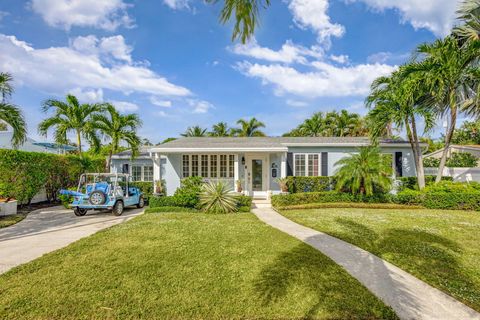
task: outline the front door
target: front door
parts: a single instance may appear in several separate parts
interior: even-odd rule
[[[250,195],[261,195],[267,191],[268,187],[268,156],[264,155],[256,155],[252,154],[246,156],[247,171],[247,189]]]

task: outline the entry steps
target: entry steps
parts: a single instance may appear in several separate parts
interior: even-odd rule
[[[271,201],[263,198],[264,199],[254,198],[252,202],[252,207],[255,208],[271,208]]]

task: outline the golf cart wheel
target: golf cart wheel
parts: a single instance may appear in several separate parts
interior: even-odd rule
[[[81,208],[76,207],[74,210],[74,214],[77,216],[82,216],[86,215],[87,211],[87,209]]]
[[[117,201],[114,206],[112,210],[112,211],[115,216],[118,216],[122,215],[124,207],[123,201]]]
[[[95,205],[100,205],[104,204],[106,200],[106,196],[105,195],[102,191],[97,190],[95,191],[94,191],[90,194],[89,199],[90,204]]]
[[[142,196],[140,196],[139,201],[137,205],[137,208],[143,208],[145,204],[144,197]]]

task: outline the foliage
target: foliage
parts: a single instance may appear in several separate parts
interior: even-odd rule
[[[354,194],[364,194],[368,196],[372,195],[376,187],[385,190],[390,190],[392,182],[392,171],[391,158],[381,154],[378,147],[361,147],[356,154],[340,159],[335,165],[339,167],[334,176],[337,190],[348,190]]]
[[[397,180],[401,180],[402,184],[399,191],[406,189],[414,190],[418,190],[418,188],[417,177],[398,177]],[[426,184],[426,186],[433,184],[435,181],[435,176],[434,176],[428,175],[430,176],[425,176]],[[451,181],[454,179],[451,177],[446,177],[443,177],[443,180],[447,181]]]
[[[23,220],[26,216],[26,214],[21,213],[19,214],[13,214],[5,216],[0,216],[0,229],[3,228],[5,228],[15,224]]]
[[[434,140],[430,138],[426,137],[421,137],[420,140],[420,142],[428,144],[428,146],[426,150],[424,150],[424,154],[428,154],[441,149],[444,147],[444,142],[440,140]]]
[[[457,12],[457,19],[464,22],[456,26],[453,30],[453,34],[463,42],[472,42],[480,40],[480,6],[478,0],[463,0],[460,8]]]
[[[252,197],[243,195],[236,195],[235,198],[238,212],[250,212],[253,199]]]
[[[46,136],[49,129],[54,128],[54,138],[57,143],[64,144],[68,144],[67,133],[73,131],[76,135],[76,143],[78,147],[78,153],[82,154],[82,137],[86,139],[94,150],[100,149],[100,141],[96,131],[94,116],[104,111],[104,106],[100,104],[80,104],[78,100],[74,95],[68,94],[65,101],[51,99],[44,102],[42,109],[45,113],[53,109],[54,113],[52,116],[42,121],[38,126],[40,134]]]
[[[232,136],[233,132],[234,131],[230,128],[229,128],[227,123],[225,122],[220,122],[218,123],[213,125],[212,127],[212,131],[208,133],[209,136],[214,137],[225,137]]]
[[[432,157],[427,157],[429,158],[424,158],[423,161],[424,167],[434,168],[438,168],[440,164],[440,159]]]
[[[188,177],[181,180],[181,186],[175,191],[174,196],[176,205],[181,206],[194,208],[198,206],[200,200],[199,195],[202,189],[204,182],[203,178],[197,176],[195,177]]]
[[[207,129],[201,127],[197,125],[197,126],[188,127],[186,131],[180,135],[183,137],[205,137],[207,134]],[[163,143],[165,143],[164,141]]]
[[[423,202],[423,194],[421,191],[409,189],[405,189],[405,190],[398,192],[394,198],[394,202],[399,204],[412,205],[421,205]]]
[[[177,203],[176,197],[172,196],[152,196],[149,200],[149,204],[150,208],[165,207],[178,207],[182,206]]]
[[[480,144],[480,121],[464,121],[460,127],[454,131],[452,138],[452,143],[457,144],[465,145]]]
[[[265,128],[265,124],[254,117],[248,120],[242,119],[241,119],[237,121],[237,124],[240,125],[240,128],[233,129],[232,131],[235,136],[242,137],[261,137],[265,136],[265,134],[261,129],[261,128]]]
[[[198,212],[198,210],[193,208],[180,207],[176,206],[162,206],[158,207],[151,207],[146,209],[145,212],[146,213],[153,213],[172,212],[189,212],[193,213]]]
[[[203,211],[213,213],[232,213],[237,211],[237,206],[235,197],[231,189],[227,185],[224,181],[219,181],[217,182],[210,182],[203,184],[199,197],[200,198],[199,207],[201,207]]]
[[[129,183],[129,186],[139,188],[143,195],[146,202],[148,202],[150,198],[153,194],[154,189],[153,184],[153,182],[141,181],[135,181],[137,182],[133,182]]]
[[[279,186],[281,191],[284,192],[289,192],[289,185],[290,177],[284,177],[282,178],[277,178],[274,180]]]
[[[446,166],[449,167],[477,167],[478,165],[478,161],[479,159],[473,155],[467,152],[461,152],[457,153],[453,153],[450,158],[447,159]]]
[[[0,122],[4,132],[5,123],[12,127],[13,131],[12,143],[14,147],[17,147],[23,143],[24,143],[27,137],[27,126],[25,120],[21,111],[19,107],[13,104],[8,102],[8,100],[14,92],[14,89],[11,83],[13,80],[12,76],[8,73],[0,72]]]
[[[391,202],[391,195],[387,194],[377,194],[369,196],[363,195],[355,195],[348,193],[333,191],[328,191],[326,192],[314,192],[298,193],[282,195],[276,195],[272,196],[272,205],[277,208],[281,208],[287,206],[308,204],[309,203],[323,203],[336,202],[334,203],[355,202],[380,203],[386,203]]]
[[[328,191],[332,189],[331,184],[332,186],[332,180],[330,177],[318,176],[311,176],[307,177],[301,176],[290,176],[286,178],[286,182],[288,189],[289,193],[312,192],[317,192]]]
[[[79,175],[86,172],[102,172],[104,165],[104,159],[96,159],[88,157],[81,157],[70,155],[65,156],[52,154],[11,150],[0,150],[0,196],[7,198],[15,198],[21,203],[30,203],[31,199],[44,187],[49,201],[55,201],[58,195],[58,191],[63,188],[76,187]]]
[[[351,208],[374,209],[406,209],[410,210],[415,209],[422,208],[424,207],[411,205],[392,203],[376,203],[354,202],[326,202],[324,203],[312,203],[296,205],[287,206],[281,207],[281,210],[295,210],[312,209],[335,208]]]

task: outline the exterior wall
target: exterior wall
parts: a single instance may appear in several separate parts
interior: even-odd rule
[[[165,174],[162,176],[165,181],[166,189],[168,196],[173,195],[176,189],[180,186],[180,182],[182,178],[182,154],[170,154],[166,156],[165,170]]]
[[[480,182],[480,168],[474,167],[476,168],[449,168],[445,167],[443,172],[443,176],[453,177],[453,180],[459,182],[470,182],[474,181],[476,182]],[[425,175],[436,175],[438,172],[438,168],[425,168]]]
[[[279,185],[275,180],[278,178],[282,177],[282,168],[281,164],[282,158],[282,153],[274,153],[270,154],[270,159],[268,167],[269,173],[269,177],[270,182],[269,186],[269,190],[274,191],[280,191],[280,189]],[[275,164],[276,166],[276,177],[273,177],[272,172],[272,165]]]

